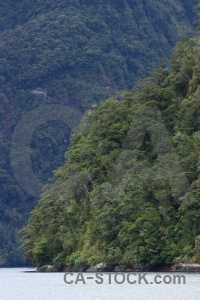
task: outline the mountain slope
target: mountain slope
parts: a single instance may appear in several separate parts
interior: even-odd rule
[[[1,143],[0,154],[0,172],[1,176],[0,187],[1,226],[0,265],[10,264],[15,265],[23,262],[21,251],[18,247],[22,241],[16,231],[26,222],[28,213],[36,203],[35,195],[22,184],[18,184],[14,166],[18,166],[21,176],[28,180],[31,176],[23,161],[23,154],[26,150],[25,146],[21,143],[21,158],[11,156],[12,152],[11,141],[20,123],[27,114],[33,110],[40,109],[41,105],[54,109],[56,105],[75,109],[81,114],[93,104],[100,102],[110,97],[118,98],[118,90],[130,89],[138,78],[146,76],[162,57],[168,61],[172,46],[184,35],[194,33],[194,18],[193,7],[197,1],[150,1],[111,0],[91,1],[51,0],[43,1],[12,1],[1,1],[0,16],[0,97],[1,104],[0,115],[0,139]],[[49,121],[31,131],[30,152],[32,171],[44,184],[55,169],[64,161],[63,155],[68,145],[71,129],[69,125],[64,124],[62,119],[52,121],[49,113]],[[18,137],[18,144],[23,137],[24,130]]]
[[[164,68],[156,69],[150,78],[136,86],[135,90],[126,93],[121,101],[108,100],[93,111],[88,111],[83,118],[76,133],[72,136],[71,144],[66,155],[67,160],[64,165],[55,171],[54,182],[43,194],[38,204],[31,214],[28,225],[24,229],[26,256],[36,265],[53,264],[62,268],[66,266],[76,270],[103,262],[113,267],[119,264],[141,264],[145,266],[157,266],[171,264],[175,262],[200,262],[200,226],[199,222],[200,210],[199,146],[200,142],[200,104],[199,100],[200,86],[200,38],[184,39],[173,51],[171,71]]]

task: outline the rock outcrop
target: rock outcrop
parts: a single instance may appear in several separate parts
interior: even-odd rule
[[[176,264],[172,267],[172,271],[183,272],[200,272],[200,264],[195,263],[191,264],[185,263],[178,263],[180,264]]]
[[[59,272],[60,271],[59,268],[53,265],[45,265],[41,267],[38,267],[36,271],[37,272],[48,272],[46,273],[55,272]]]

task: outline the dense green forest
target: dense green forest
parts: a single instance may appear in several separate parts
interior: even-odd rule
[[[86,112],[79,126],[73,133],[69,149],[66,153],[66,162],[54,172],[54,181],[44,192],[38,204],[31,214],[28,225],[24,229],[26,255],[35,265],[54,264],[59,267],[68,266],[76,268],[93,265],[102,262],[112,265],[138,263],[147,266],[167,265],[176,262],[200,262],[200,159],[199,155],[200,137],[200,45],[200,38],[186,38],[175,47],[172,57],[172,65],[170,70],[165,66],[155,69],[150,77],[138,82],[132,91],[123,94],[120,101],[109,99],[95,109]]]
[[[194,21],[196,17],[193,8],[197,1],[175,0],[164,1],[160,0],[113,0],[109,1],[101,0],[97,1],[91,0],[27,0],[18,1],[2,0],[0,7],[0,137],[1,144],[0,154],[0,265],[17,265],[25,263],[22,253],[21,244],[21,238],[17,232],[26,222],[30,211],[35,207],[38,197],[25,188],[24,184],[19,184],[13,166],[17,166],[28,180],[30,176],[23,162],[20,166],[20,159],[23,160],[24,146],[21,146],[21,158],[11,156],[12,152],[11,141],[19,123],[28,113],[45,105],[53,110],[55,104],[61,107],[69,107],[83,113],[93,105],[102,102],[107,98],[120,99],[120,91],[131,89],[136,81],[140,78],[148,76],[154,66],[159,64],[160,58],[168,63],[172,48],[184,35],[194,35],[196,25]],[[45,184],[52,175],[52,171],[58,168],[64,161],[64,153],[68,147],[71,128],[60,120],[49,120],[36,128],[31,134],[30,151],[31,164],[34,174]],[[109,165],[110,155],[105,160],[100,168],[105,168]],[[127,129],[128,122],[120,132],[122,139]],[[168,95],[161,106],[165,107],[170,96]],[[122,104],[112,103],[114,109],[126,102],[122,101]],[[106,170],[99,171],[96,165],[96,175]],[[180,78],[180,84],[184,85],[184,79]],[[113,125],[116,117],[111,115]],[[116,149],[113,159],[119,153]],[[129,114],[124,105],[125,115]],[[115,145],[118,149],[118,136]],[[173,120],[174,109],[170,118]],[[169,122],[166,107],[166,118]],[[175,127],[171,124],[170,130]],[[21,137],[25,134],[22,130]]]

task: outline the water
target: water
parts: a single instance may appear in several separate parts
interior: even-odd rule
[[[186,279],[186,284],[166,284],[162,283],[157,285],[155,284],[147,284],[142,280],[142,284],[129,284],[126,279],[125,284],[120,284],[114,283],[114,275],[110,275],[113,284],[109,284],[109,275],[104,273],[104,284],[96,284],[95,280],[87,279],[87,277],[95,277],[95,273],[85,273],[83,274],[86,284],[84,284],[80,281],[76,284],[66,284],[64,281],[64,273],[38,273],[32,272],[36,269],[14,268],[8,269],[4,268],[0,270],[0,300],[52,300],[50,299],[60,300],[68,299],[73,300],[135,300],[187,300],[200,300],[200,274],[192,274],[190,273],[184,274]],[[172,276],[176,273],[148,273],[146,277],[149,282],[153,282],[154,276],[158,275],[163,276],[168,275]],[[77,274],[73,276],[68,275],[67,280],[69,281],[73,279],[76,280]],[[130,281],[138,280],[139,273],[134,277],[129,277]],[[122,275],[118,275],[117,280],[122,281]]]

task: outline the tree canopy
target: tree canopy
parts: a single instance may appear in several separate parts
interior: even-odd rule
[[[55,105],[66,106],[76,109],[82,113],[90,108],[91,104],[99,103],[110,97],[118,98],[119,90],[131,89],[134,83],[140,78],[148,75],[154,65],[158,65],[160,58],[164,58],[168,64],[172,46],[185,35],[194,35],[196,26],[193,22],[196,17],[193,8],[197,1],[175,0],[164,1],[156,0],[112,0],[108,1],[102,0],[48,0],[44,1],[36,0],[2,0],[0,7],[0,99],[1,103],[0,112],[0,139],[1,143],[0,152],[0,207],[1,211],[0,220],[0,265],[15,265],[25,263],[22,257],[21,238],[17,232],[27,220],[28,214],[38,201],[25,190],[23,185],[18,184],[12,165],[19,164],[19,159],[11,158],[11,141],[16,128],[24,116],[35,109],[39,109],[43,105]],[[35,176],[45,184],[52,175],[52,171],[64,162],[63,156],[68,146],[71,129],[62,122],[52,120],[40,125],[33,133],[30,148],[31,165]],[[25,178],[29,178],[27,168],[23,171]],[[21,147],[21,156],[23,160],[23,148]]]
[[[150,77],[137,83],[132,91],[122,93],[120,101],[109,99],[95,109],[86,112],[80,124],[72,136],[69,149],[66,153],[66,162],[54,172],[54,181],[43,193],[36,208],[31,213],[28,224],[24,229],[24,246],[26,250],[26,257],[36,265],[54,264],[60,267],[65,266],[79,267],[104,262],[112,265],[138,263],[147,266],[167,265],[176,262],[199,262],[200,216],[200,207],[199,148],[200,142],[199,103],[200,71],[199,38],[186,38],[174,48],[171,68],[161,67],[154,70]]]

